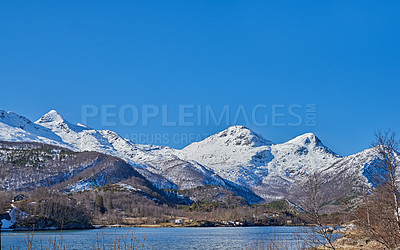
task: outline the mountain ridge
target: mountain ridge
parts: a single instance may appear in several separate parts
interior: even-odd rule
[[[283,143],[276,144],[242,125],[231,126],[224,130],[208,137],[201,141],[192,143],[180,150],[162,146],[136,144],[112,131],[108,130],[96,130],[83,125],[75,125],[70,123],[60,114],[53,109],[33,123],[28,119],[13,113],[0,110],[0,140],[10,141],[34,141],[67,147],[77,152],[94,151],[114,156],[123,159],[154,185],[159,188],[187,189],[199,186],[216,185],[227,187],[238,193],[243,192],[249,195],[248,199],[255,203],[259,196],[266,200],[282,199],[288,196],[293,185],[303,180],[309,174],[316,172],[322,172],[331,177],[332,169],[349,169],[358,173],[360,181],[368,183],[363,177],[363,168],[370,164],[370,160],[360,163],[357,168],[350,166],[351,162],[345,157],[339,156],[323,144],[321,140],[313,133],[306,133]],[[21,136],[25,131],[27,136]],[[27,124],[21,128],[20,124]],[[252,191],[254,196],[249,196]]]

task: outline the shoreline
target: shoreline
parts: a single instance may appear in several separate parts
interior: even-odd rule
[[[146,224],[144,225],[94,225],[93,228],[79,228],[75,229],[71,228],[67,229],[50,229],[52,228],[46,229],[25,230],[17,229],[18,230],[12,229],[1,229],[0,231],[3,232],[32,232],[53,231],[73,231],[94,230],[112,228],[201,228],[231,228],[266,227],[306,227],[310,225],[252,225],[230,226],[226,225],[222,226],[221,225],[215,226],[197,226],[167,225],[152,225]]]

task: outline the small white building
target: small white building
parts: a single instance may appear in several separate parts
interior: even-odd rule
[[[174,223],[179,225],[183,225],[184,221],[181,219],[175,219]]]

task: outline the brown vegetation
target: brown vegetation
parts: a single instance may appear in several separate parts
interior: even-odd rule
[[[375,149],[380,158],[380,162],[375,164],[376,169],[373,180],[374,187],[367,190],[363,198],[363,203],[355,213],[357,220],[357,224],[365,235],[375,241],[380,243],[388,249],[394,249],[400,246],[400,222],[399,217],[400,207],[398,178],[399,160],[397,154],[399,147],[399,141],[393,132],[388,131],[383,133],[381,132],[376,135]]]

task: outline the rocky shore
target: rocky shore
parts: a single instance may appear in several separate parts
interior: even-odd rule
[[[380,250],[387,249],[380,243],[376,241],[365,235],[352,224],[346,226],[343,228],[334,232],[335,233],[344,233],[341,237],[334,241],[333,246],[338,250]],[[328,249],[326,245],[315,248],[318,250]]]

